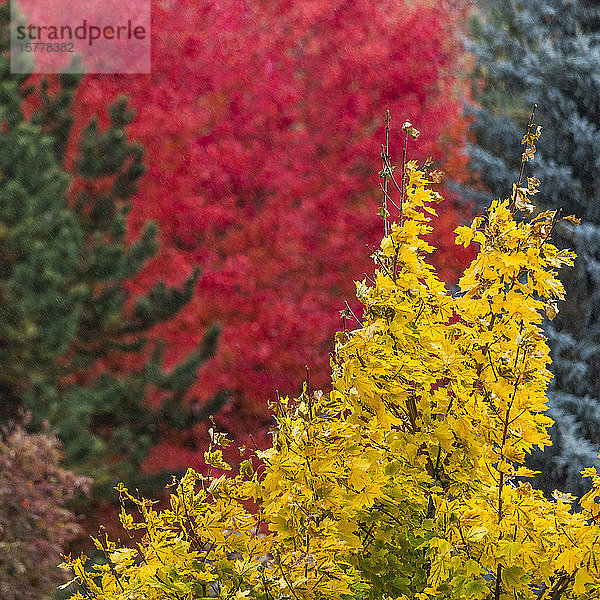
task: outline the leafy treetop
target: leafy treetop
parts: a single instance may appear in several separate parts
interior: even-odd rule
[[[555,248],[548,239],[558,218],[555,211],[536,212],[531,198],[538,184],[532,179],[515,184],[511,198],[495,200],[485,214],[457,231],[457,244],[479,244],[479,253],[461,278],[458,292],[452,296],[425,259],[433,248],[422,238],[430,232],[431,205],[441,199],[430,187],[435,175],[409,161],[395,185],[400,192],[400,216],[372,254],[377,266],[374,276],[357,283],[357,295],[365,310],[358,329],[337,333],[331,392],[311,391],[308,379],[298,399],[280,398],[274,406],[276,418],[272,447],[243,461],[236,476],[228,476],[222,452],[228,440],[211,430],[207,476],[191,470],[174,488],[169,509],[156,511],[151,501],[135,497],[121,483],[117,488],[123,502],[121,521],[133,540],[128,547],[101,538],[94,541],[108,561],[85,572],[85,557],[65,560],[80,587],[74,598],[162,598],[349,599],[551,599],[592,597],[600,592],[600,569],[598,564],[600,476],[591,468],[582,473],[593,480],[593,490],[580,500],[581,512],[573,511],[570,495],[557,493],[551,501],[524,480],[533,474],[523,463],[533,447],[548,446],[545,390],[550,378],[548,348],[540,327],[543,311],[552,316],[565,291],[556,276],[559,266],[572,263],[573,253]],[[525,136],[524,162],[533,156],[533,138]],[[130,500],[139,512],[137,520],[124,507]],[[383,169],[386,184],[392,181],[393,169]]]

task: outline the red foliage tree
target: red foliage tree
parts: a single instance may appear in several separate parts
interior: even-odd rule
[[[132,76],[87,76],[78,92],[78,123],[84,124],[118,94],[126,93],[139,114],[128,135],[146,146],[148,170],[129,218],[132,238],[149,218],[159,222],[162,238],[161,254],[131,286],[140,293],[161,277],[168,284],[180,283],[196,264],[205,269],[194,300],[183,316],[153,332],[168,342],[168,361],[175,363],[198,343],[206,326],[218,319],[224,327],[213,368],[201,373],[194,391],[201,399],[224,387],[234,391],[228,411],[218,418],[243,443],[248,432],[265,432],[264,406],[276,389],[288,393],[303,374],[302,364],[310,365],[311,385],[326,386],[332,335],[340,324],[336,313],[355,292],[347,282],[361,278],[371,262],[365,244],[379,240],[383,223],[377,217],[377,173],[385,110],[394,116],[392,146],[401,149],[400,125],[406,116],[428,135],[411,144],[410,157],[431,157],[454,177],[465,165],[464,142],[466,126],[461,116],[461,99],[466,89],[457,77],[463,58],[457,30],[465,9],[462,2],[348,0],[342,3],[319,0],[233,0],[163,1],[152,6],[152,74]],[[176,433],[155,455],[154,466],[197,466],[202,457],[183,447]],[[447,238],[435,240],[444,276],[450,281],[466,258]],[[439,216],[448,234],[456,225],[456,214],[448,211]]]

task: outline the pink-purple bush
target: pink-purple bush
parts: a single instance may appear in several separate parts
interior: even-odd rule
[[[72,512],[64,505],[75,493],[88,491],[91,480],[61,468],[60,464],[61,452],[59,441],[52,434],[29,434],[19,427],[10,431],[0,430],[0,599],[5,600],[36,600],[45,598],[64,581],[64,575],[57,567],[67,542],[81,532]]]

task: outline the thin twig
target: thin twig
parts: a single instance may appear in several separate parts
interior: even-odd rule
[[[390,180],[393,182],[395,187],[399,193],[403,193],[400,187],[393,176],[392,167],[389,162],[390,161],[386,159],[384,162],[385,162],[386,167],[390,173]]]
[[[365,536],[363,540],[362,539],[362,543],[363,547],[368,538],[372,535],[372,531],[374,528],[376,523],[374,522],[373,522],[370,528],[367,530],[361,525],[359,523],[359,527],[364,531],[365,531]]]
[[[376,282],[367,275],[366,272],[362,274],[366,275],[365,276],[365,277],[371,284],[376,285]]]
[[[257,445],[252,435],[253,434],[249,434],[250,439],[256,451],[260,451],[260,449]],[[269,461],[268,460],[263,458],[264,459],[260,459],[264,462],[268,464]]]
[[[560,220],[562,214],[563,208],[558,208],[560,209],[556,210],[554,216],[553,214],[552,222],[550,228],[548,232],[542,241],[540,245],[540,247],[544,244],[546,243],[553,231],[555,226]]]
[[[401,207],[403,207],[404,202],[406,194],[407,185],[406,178],[407,173],[406,172],[406,160],[408,140],[408,134],[409,136],[408,129],[405,133],[405,140],[403,150],[402,173],[401,172],[402,178],[401,203]],[[402,215],[400,215],[400,222],[402,218]]]
[[[501,580],[502,565],[498,563],[496,573],[496,583],[495,587],[494,600],[500,600],[501,588],[500,582]]]
[[[279,391],[276,388],[276,391],[275,389],[277,405],[278,412],[283,418],[284,412],[284,410],[282,405]]]
[[[300,599],[293,588],[290,582],[286,576],[280,563],[280,561],[277,565],[288,588],[296,600],[300,600]]]
[[[387,198],[387,199],[396,209],[401,210],[400,208],[393,200],[388,194],[383,185],[379,181],[379,186],[382,191]]]
[[[383,214],[384,221],[384,237],[387,237],[389,233],[388,228],[388,216],[387,203],[388,195],[387,191],[388,185],[388,172],[385,166],[386,161],[389,151],[389,130],[390,115],[389,110],[386,111],[385,126],[385,147],[382,151],[382,158],[384,162],[384,196],[383,201],[384,215]]]
[[[347,301],[345,301],[345,305],[350,314],[358,324],[362,327],[362,323],[356,316],[350,307]]]
[[[526,159],[522,157],[521,162],[521,166],[519,175],[518,180],[513,192],[513,196],[510,205],[510,210],[513,211],[516,200],[517,188],[521,185]],[[529,134],[532,126],[535,113],[538,104],[534,104],[530,118],[527,128],[527,134]]]
[[[313,416],[312,413],[312,402],[310,386],[310,381],[309,368],[306,364],[305,369],[306,367],[306,383],[308,402],[309,416],[312,421]]]
[[[396,282],[396,278],[395,277],[390,271],[385,263],[381,260],[377,254],[377,252],[374,247],[370,247],[368,246],[370,245],[366,244],[364,245],[371,251],[374,258],[378,263],[384,270],[389,277],[395,282]]]

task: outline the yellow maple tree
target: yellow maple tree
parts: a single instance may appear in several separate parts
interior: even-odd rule
[[[462,277],[457,292],[452,295],[425,258],[434,248],[423,239],[431,230],[432,205],[442,199],[430,188],[438,176],[412,162],[403,163],[401,182],[395,180],[385,146],[383,157],[385,237],[374,252],[375,275],[355,284],[364,313],[353,330],[338,332],[332,362],[332,387],[327,393],[311,390],[307,381],[300,398],[279,398],[273,407],[276,422],[272,446],[243,460],[236,476],[223,460],[221,449],[227,438],[211,430],[211,444],[205,456],[209,469],[204,475],[191,470],[174,486],[169,509],[158,511],[150,501],[134,497],[122,484],[117,487],[124,505],[133,503],[137,517],[123,508],[120,519],[132,538],[129,546],[98,538],[94,542],[108,560],[86,571],[86,557],[68,558],[63,566],[75,572],[76,599],[172,599],[341,600],[394,599],[401,600],[551,600],[599,597],[600,593],[600,476],[591,468],[582,473],[592,479],[592,489],[573,510],[573,497],[557,492],[551,501],[525,481],[533,474],[525,465],[526,454],[549,445],[545,390],[550,379],[548,347],[540,326],[544,314],[552,318],[564,293],[556,271],[575,256],[550,244],[550,234],[560,215],[555,211],[536,212],[532,198],[540,184],[534,177],[516,183],[511,198],[494,201],[485,215],[456,230],[458,244],[479,244],[479,252]],[[538,131],[531,123],[524,141],[523,163],[533,158]],[[400,209],[398,222],[389,223],[388,200]],[[397,205],[388,193],[391,181],[400,195]],[[404,127],[405,135],[419,135],[408,122]]]

